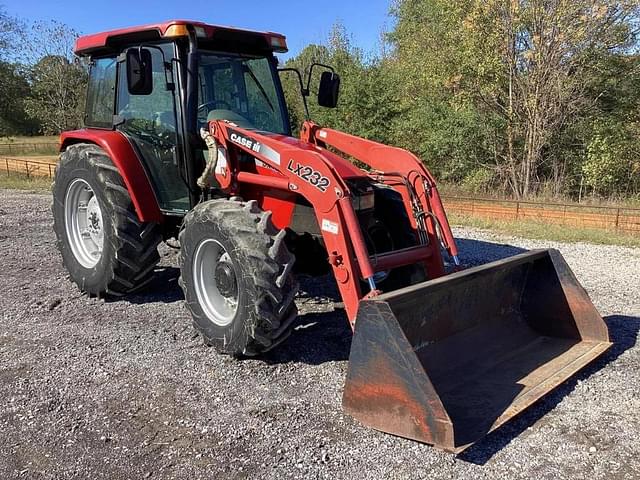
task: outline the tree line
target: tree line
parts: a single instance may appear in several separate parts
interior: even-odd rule
[[[354,45],[345,29],[338,24],[324,45],[310,45],[286,63],[306,70],[313,60],[334,65],[344,80],[339,109],[332,111],[313,109],[312,116],[316,121],[369,138],[407,148],[421,157],[440,179],[472,192],[509,194],[519,199],[541,194],[548,197],[577,197],[586,191],[601,196],[639,196],[640,186],[640,56],[638,51],[639,1],[577,0],[396,0],[390,7],[396,26],[386,34],[378,55],[366,55]],[[292,78],[284,83],[294,119],[300,119],[304,113]]]
[[[75,129],[82,125],[87,77],[87,69],[80,60],[73,55],[73,46],[78,34],[73,28],[58,22],[39,22],[27,23],[11,16],[0,6],[0,137],[14,135],[53,135],[65,130]]]
[[[550,197],[577,197],[586,192],[600,196],[640,197],[640,57],[638,37],[640,0],[393,0],[389,10],[395,21],[392,30],[381,34],[379,53],[366,53],[355,45],[346,29],[337,23],[325,43],[310,45],[284,63],[307,72],[313,61],[333,65],[342,78],[339,108],[330,111],[310,104],[311,116],[318,123],[378,141],[407,148],[420,156],[440,180],[474,193],[501,193],[523,198],[539,195]],[[55,22],[29,24],[9,16],[0,6],[0,136],[15,134],[56,134],[82,125],[87,74],[85,67],[71,51],[77,34],[71,27]],[[305,116],[296,78],[283,73],[283,84],[293,126],[299,125]]]

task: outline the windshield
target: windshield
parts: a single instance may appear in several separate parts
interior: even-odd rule
[[[265,57],[250,57],[199,51],[199,91],[198,120],[200,128],[209,120],[226,119],[244,128],[250,128],[282,134],[289,134],[289,130],[284,103],[276,85],[277,73],[274,64]]]

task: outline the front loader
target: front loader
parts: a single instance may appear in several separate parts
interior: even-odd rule
[[[74,282],[89,295],[111,297],[128,294],[148,285],[158,259],[157,246],[162,240],[179,239],[180,284],[195,325],[206,343],[221,352],[239,357],[260,355],[287,339],[296,316],[297,276],[333,273],[354,335],[343,399],[344,408],[357,419],[377,429],[455,452],[463,450],[546,394],[610,347],[605,324],[557,250],[536,251],[462,271],[455,242],[433,177],[420,160],[407,151],[317,125],[307,117],[297,138],[293,138],[279,75],[295,75],[305,102],[319,70],[318,103],[326,108],[337,105],[340,79],[330,66],[313,64],[305,81],[296,69],[278,69],[275,53],[287,51],[284,36],[268,32],[254,32],[185,21],[172,21],[80,37],[75,51],[91,63],[85,128],[61,135],[61,158],[54,183],[54,225],[63,262]]]

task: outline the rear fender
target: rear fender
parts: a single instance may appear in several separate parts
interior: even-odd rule
[[[89,129],[82,129],[74,131],[61,133],[60,144],[60,151],[64,151],[68,146],[79,143],[93,143],[104,149],[120,172],[132,200],[138,219],[142,222],[151,222],[162,223],[163,219],[154,191],[138,156],[125,136],[119,132],[111,130]]]

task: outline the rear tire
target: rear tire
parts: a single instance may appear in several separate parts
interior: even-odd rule
[[[253,356],[271,349],[286,339],[290,333],[290,327],[297,314],[297,308],[294,302],[297,286],[293,272],[294,257],[285,246],[285,230],[278,231],[271,222],[271,213],[262,211],[255,201],[244,202],[233,200],[211,200],[198,205],[186,215],[180,234],[180,249],[179,260],[181,271],[180,283],[196,328],[202,335],[206,344],[215,347],[218,352],[238,356]]]
[[[111,295],[118,296],[138,290],[150,281],[159,258],[157,247],[162,238],[159,226],[154,223],[144,223],[139,221],[129,193],[117,168],[106,153],[97,145],[80,143],[69,146],[61,155],[54,178],[52,211],[58,248],[62,256],[63,264],[80,290],[90,295],[103,296]]]

